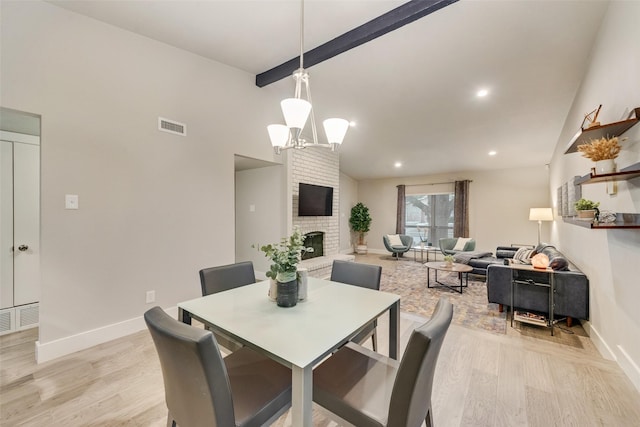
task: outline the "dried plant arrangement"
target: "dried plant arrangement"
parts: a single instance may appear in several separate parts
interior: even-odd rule
[[[577,150],[582,153],[582,156],[588,158],[593,161],[598,161],[618,158],[617,157],[621,149],[618,137],[609,138],[603,137],[602,138],[593,140],[590,143],[578,145]]]

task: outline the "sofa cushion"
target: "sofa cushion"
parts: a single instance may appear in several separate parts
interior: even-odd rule
[[[470,238],[465,238],[459,237],[455,245],[452,249],[454,251],[463,251],[467,243],[468,242],[472,239]]]
[[[553,246],[546,244],[541,244],[536,248],[536,252],[545,254],[549,259],[549,266],[555,271],[569,271],[569,265],[568,261],[560,251],[559,251]]]
[[[531,258],[534,253],[534,249],[526,248],[527,247],[522,247],[517,250],[513,257],[513,261],[516,263],[523,264],[531,264]]]
[[[388,238],[389,244],[393,247],[403,247],[405,246],[402,241],[399,235],[397,234],[393,234],[395,235],[387,235],[387,240]]]

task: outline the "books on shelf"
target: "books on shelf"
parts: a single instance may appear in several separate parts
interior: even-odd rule
[[[514,320],[535,324],[546,326],[547,324],[547,320],[546,316],[539,314],[523,311],[515,310]]]

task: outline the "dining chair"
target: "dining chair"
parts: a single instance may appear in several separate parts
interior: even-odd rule
[[[164,383],[166,404],[168,409],[167,426],[195,427],[204,426],[259,426],[272,423],[291,406],[291,370],[280,364],[245,347],[223,358],[212,333],[180,322],[156,306],[146,312],[144,318],[153,340],[159,357]]]
[[[199,271],[202,291],[203,296],[224,291],[256,282],[255,274],[253,265],[251,261],[247,261],[232,264],[206,268]]]
[[[336,282],[372,289],[379,290],[380,284],[382,267],[381,266],[338,260],[334,260],[333,262],[330,280]],[[351,340],[361,344],[371,337],[373,350],[377,352],[377,318],[370,323]]]
[[[443,341],[452,319],[453,307],[446,298],[441,298],[437,304],[431,319],[413,331],[402,358],[399,362],[381,355],[354,343],[349,343],[313,370],[313,401],[343,420],[358,427],[380,426],[407,427],[420,427],[424,420],[427,427],[433,427],[433,417],[431,399],[433,381],[437,360]]]
[[[204,296],[251,284],[256,282],[255,274],[253,265],[251,261],[207,268],[199,271],[202,292],[202,296]],[[242,344],[219,332],[213,331],[219,345],[232,352],[242,347]]]

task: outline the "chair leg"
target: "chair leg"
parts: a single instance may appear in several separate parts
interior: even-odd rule
[[[372,336],[371,335],[372,341],[372,347],[374,352],[377,352],[377,329],[378,328],[374,329]]]
[[[167,427],[175,427],[177,426],[175,421],[172,416],[170,412],[169,412],[167,416]]]
[[[433,420],[431,408],[430,408],[427,413],[425,420],[426,427],[433,427]]]

